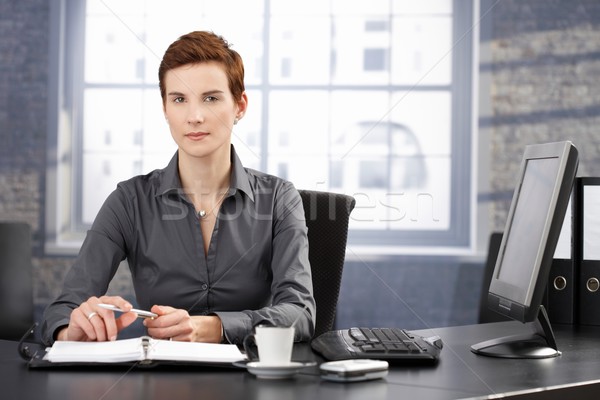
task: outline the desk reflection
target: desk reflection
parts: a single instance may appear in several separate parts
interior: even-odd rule
[[[347,384],[343,384],[321,380],[317,373],[301,374],[289,379],[274,380],[260,379],[248,373],[233,370],[219,372],[200,370],[195,374],[189,371],[170,371],[126,370],[100,374],[86,371],[72,371],[63,370],[47,372],[46,393],[52,393],[53,398],[106,400],[119,399],[139,399],[139,400],[196,398],[206,400],[244,399],[277,400],[301,400],[321,398],[334,399],[347,399],[350,394],[356,398],[387,399],[387,382],[383,379]]]
[[[138,399],[142,400],[163,399],[169,399],[173,400],[198,398],[220,400],[236,398],[242,399],[246,398],[243,382],[243,375],[236,371],[208,372],[204,370],[191,371],[127,370],[121,372],[113,371],[107,374],[105,369],[102,374],[92,372],[70,371],[54,371],[48,373],[48,393],[52,393],[56,398],[75,399],[101,399],[106,400],[115,399]]]

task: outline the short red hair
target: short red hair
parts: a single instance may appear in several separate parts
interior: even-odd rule
[[[159,84],[162,99],[164,104],[166,100],[166,89],[164,81],[165,76],[168,71],[185,65],[214,61],[219,63],[224,66],[228,80],[229,88],[235,100],[240,100],[245,89],[244,84],[244,69],[243,62],[239,54],[230,48],[230,44],[222,37],[217,35],[212,32],[202,31],[195,31],[182,36],[170,45],[166,51],[160,64],[158,72]]]

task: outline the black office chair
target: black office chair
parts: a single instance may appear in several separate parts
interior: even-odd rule
[[[31,259],[31,230],[29,224],[18,222],[0,222],[0,339],[9,340],[19,340],[32,325],[34,316],[33,295],[33,281]]]
[[[345,258],[349,219],[350,214],[355,205],[355,199],[348,195],[326,192],[303,190],[299,190],[303,203],[308,231],[309,251],[309,259],[311,267],[314,295],[317,309],[315,331],[313,338],[333,329],[338,301]]]

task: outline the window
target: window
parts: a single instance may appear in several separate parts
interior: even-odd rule
[[[77,248],[103,201],[121,180],[165,166],[176,150],[163,117],[157,78],[158,64],[169,42],[191,30],[210,30],[223,35],[244,58],[249,109],[243,121],[234,128],[233,141],[244,165],[292,180],[297,188],[343,192],[354,196],[358,202],[350,223],[349,245],[385,248],[468,248],[472,239],[471,224],[473,183],[471,179],[473,2],[453,0],[406,1],[394,0],[316,0],[297,2],[266,0],[241,0],[222,2],[135,0],[64,0],[52,3],[54,58],[50,71],[57,76],[55,87],[51,87],[47,230],[49,252]]]

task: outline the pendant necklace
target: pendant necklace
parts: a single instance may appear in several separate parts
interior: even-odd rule
[[[229,193],[230,187],[228,187],[228,188],[222,195],[215,205],[210,211],[210,213],[213,213],[218,206],[222,203],[226,195]],[[204,209],[199,209],[201,210],[197,211],[197,215],[200,219],[204,219],[208,216],[208,212]]]

